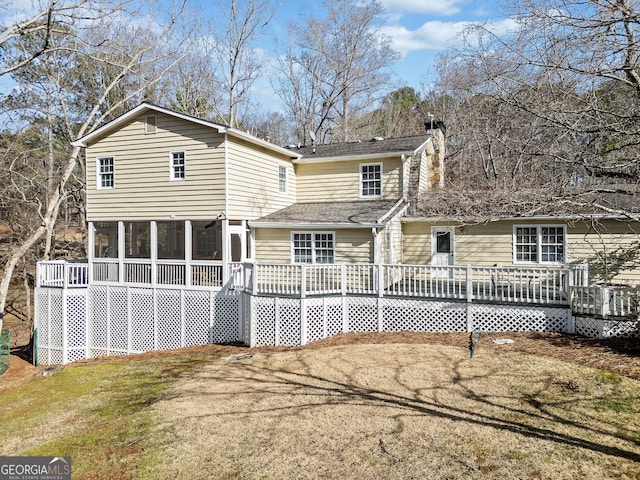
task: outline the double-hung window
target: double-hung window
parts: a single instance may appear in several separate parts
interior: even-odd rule
[[[382,197],[382,163],[376,163],[374,164],[360,164],[360,197]]]
[[[287,167],[284,165],[279,165],[278,177],[279,181],[279,192],[282,193],[287,193]]]
[[[292,235],[292,255],[294,263],[301,263],[324,264],[334,263],[335,257],[335,238],[333,232],[294,232]]]
[[[115,166],[114,157],[110,156],[111,157],[101,157],[97,158],[97,189],[105,189],[114,188],[115,184],[115,180],[114,176],[115,170]]]
[[[566,231],[565,226],[551,225],[547,226],[543,225],[519,226],[515,225],[513,233],[514,257],[514,263],[561,263],[565,262]]]
[[[185,158],[185,151],[178,151],[176,152],[171,152],[170,159],[171,163],[170,167],[171,177],[172,180],[184,180],[186,177],[186,173],[185,169],[186,165]]]

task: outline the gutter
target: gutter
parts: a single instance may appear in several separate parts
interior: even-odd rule
[[[571,215],[564,215],[560,216],[556,215],[517,216],[499,217],[493,217],[486,219],[482,219],[467,217],[468,218],[444,217],[402,217],[402,223],[421,222],[454,222],[463,223],[467,222],[482,223],[488,223],[500,221],[518,221],[561,220],[586,220],[595,219],[606,220],[604,219],[619,220],[624,219],[633,220],[624,215],[604,214],[575,214]]]
[[[275,222],[269,222],[249,221],[248,223],[250,227],[255,228],[298,228],[303,229],[320,228],[345,229],[376,228],[380,228],[382,225],[378,223],[297,223]]]

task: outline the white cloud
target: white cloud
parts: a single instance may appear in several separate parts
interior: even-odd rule
[[[467,21],[454,22],[428,21],[415,30],[410,30],[400,25],[388,25],[382,28],[382,33],[391,38],[391,46],[405,56],[408,52],[420,51],[438,51],[462,45],[463,39],[461,33],[468,27],[475,23]],[[516,29],[517,24],[512,18],[501,21],[484,24],[489,30],[499,35],[505,34]]]
[[[383,7],[390,13],[398,12],[405,13],[428,14],[433,14],[446,16],[458,14],[461,10],[458,4],[461,0],[380,0]]]

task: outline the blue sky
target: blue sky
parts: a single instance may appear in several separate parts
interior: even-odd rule
[[[496,0],[481,1],[477,0],[379,0],[385,10],[383,32],[391,39],[392,47],[402,55],[400,61],[393,66],[394,83],[397,87],[408,85],[421,92],[433,79],[432,64],[438,53],[460,43],[459,33],[470,23],[492,22],[494,31],[503,32],[514,26],[513,21],[504,18],[498,8]],[[263,38],[260,46],[266,56],[265,61],[269,62],[277,54],[273,50],[273,36],[285,39],[288,23],[301,20],[302,13],[321,16],[323,12],[322,0],[281,0],[281,5],[276,16],[270,27],[270,33]],[[0,19],[23,16],[40,0],[0,0]],[[268,79],[263,79],[254,86],[254,100],[260,100],[261,107],[266,110],[277,109],[277,99],[270,88]],[[203,18],[215,16],[215,0],[187,0],[187,8],[203,8]],[[1,79],[0,88],[9,86],[6,79]],[[149,0],[151,4],[158,5],[157,0]]]
[[[496,31],[505,31],[513,26],[513,21],[503,19],[497,5],[497,0],[484,1],[470,0],[379,0],[386,12],[384,22],[383,33],[390,37],[393,48],[401,53],[402,59],[393,67],[398,85],[409,85],[420,91],[424,85],[429,83],[431,66],[438,53],[460,43],[458,34],[470,23],[479,23],[492,22]],[[275,32],[286,32],[286,26],[289,22],[297,20],[301,11],[321,15],[323,9],[321,1],[308,2],[296,0],[284,0],[273,25]]]

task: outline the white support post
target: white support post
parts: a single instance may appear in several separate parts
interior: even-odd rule
[[[341,264],[341,294],[344,298],[347,292],[347,267],[345,263]]]
[[[186,329],[185,306],[185,290],[181,288],[179,297],[180,305],[180,326],[181,330],[180,347],[182,348],[186,347]]]
[[[154,288],[157,284],[157,267],[158,251],[157,247],[158,243],[157,238],[157,221],[150,221],[150,246],[151,268],[151,284]]]
[[[279,346],[279,336],[280,338],[279,332],[280,328],[279,327],[279,297],[274,297],[274,346]]]
[[[226,286],[229,279],[229,277],[230,246],[231,241],[229,231],[229,219],[224,219],[221,226],[222,244],[222,259],[223,263],[222,270],[222,284]]]
[[[377,271],[377,280],[378,278],[377,287],[377,294],[378,298],[382,297],[384,294],[384,269],[382,264],[376,264],[378,265],[374,265],[374,267]]]
[[[567,334],[575,334],[575,319],[573,315],[573,300],[574,290],[573,285],[574,281],[572,269],[569,269],[566,274],[566,293],[568,301],[569,307],[567,323]]]
[[[609,289],[606,285],[602,286],[600,291],[601,297],[601,314],[603,318],[607,318],[610,313],[610,300]]]
[[[61,301],[62,309],[61,307],[62,323],[62,343],[61,347],[62,351],[62,365],[68,363],[67,357],[68,351],[68,323],[67,314],[68,316],[67,300],[68,294],[66,288],[63,288],[61,291],[62,303]]]
[[[256,262],[252,265],[251,282],[251,294],[254,295],[258,293],[258,274],[259,266]]]
[[[466,314],[467,332],[473,332],[473,311],[472,307],[473,293],[473,286],[472,269],[471,265],[467,265],[466,272],[466,290],[467,288],[466,297],[467,300],[466,305]]]
[[[125,249],[125,237],[126,233],[124,223],[123,221],[119,221],[118,224],[118,280],[120,284],[124,283],[124,271]]]
[[[348,333],[349,329],[348,301],[348,297],[344,296],[343,298],[342,296],[342,333]]]
[[[154,341],[154,350],[159,350],[159,338],[158,331],[159,333],[158,318],[158,301],[157,288],[153,287],[152,290],[152,301],[153,305],[152,314],[153,329]]]
[[[185,285],[188,289],[192,284],[191,262],[192,260],[192,228],[190,220],[185,220],[184,225],[184,237],[185,259]]]
[[[250,323],[249,332],[249,347],[254,348],[256,345],[256,319],[253,313],[253,304],[254,298],[251,294],[248,299],[248,306],[249,310],[246,314],[246,318],[248,318]]]
[[[300,264],[301,283],[300,284],[300,298],[305,298],[306,296],[306,277],[307,269],[305,264]]]
[[[303,346],[307,344],[307,329],[306,306],[306,299],[301,297],[300,304],[300,345]]]
[[[93,267],[95,239],[95,228],[93,222],[88,222],[88,228],[87,232],[88,236],[87,255],[87,263],[88,261],[87,270],[87,285],[91,284],[93,277]]]
[[[215,295],[212,289],[209,292],[209,320],[208,339],[208,343],[211,344],[213,343],[213,330],[215,318]]]
[[[131,287],[127,286],[126,288],[127,320],[127,354],[133,353],[132,350],[132,316],[131,309],[132,311],[131,292],[130,294]]]

